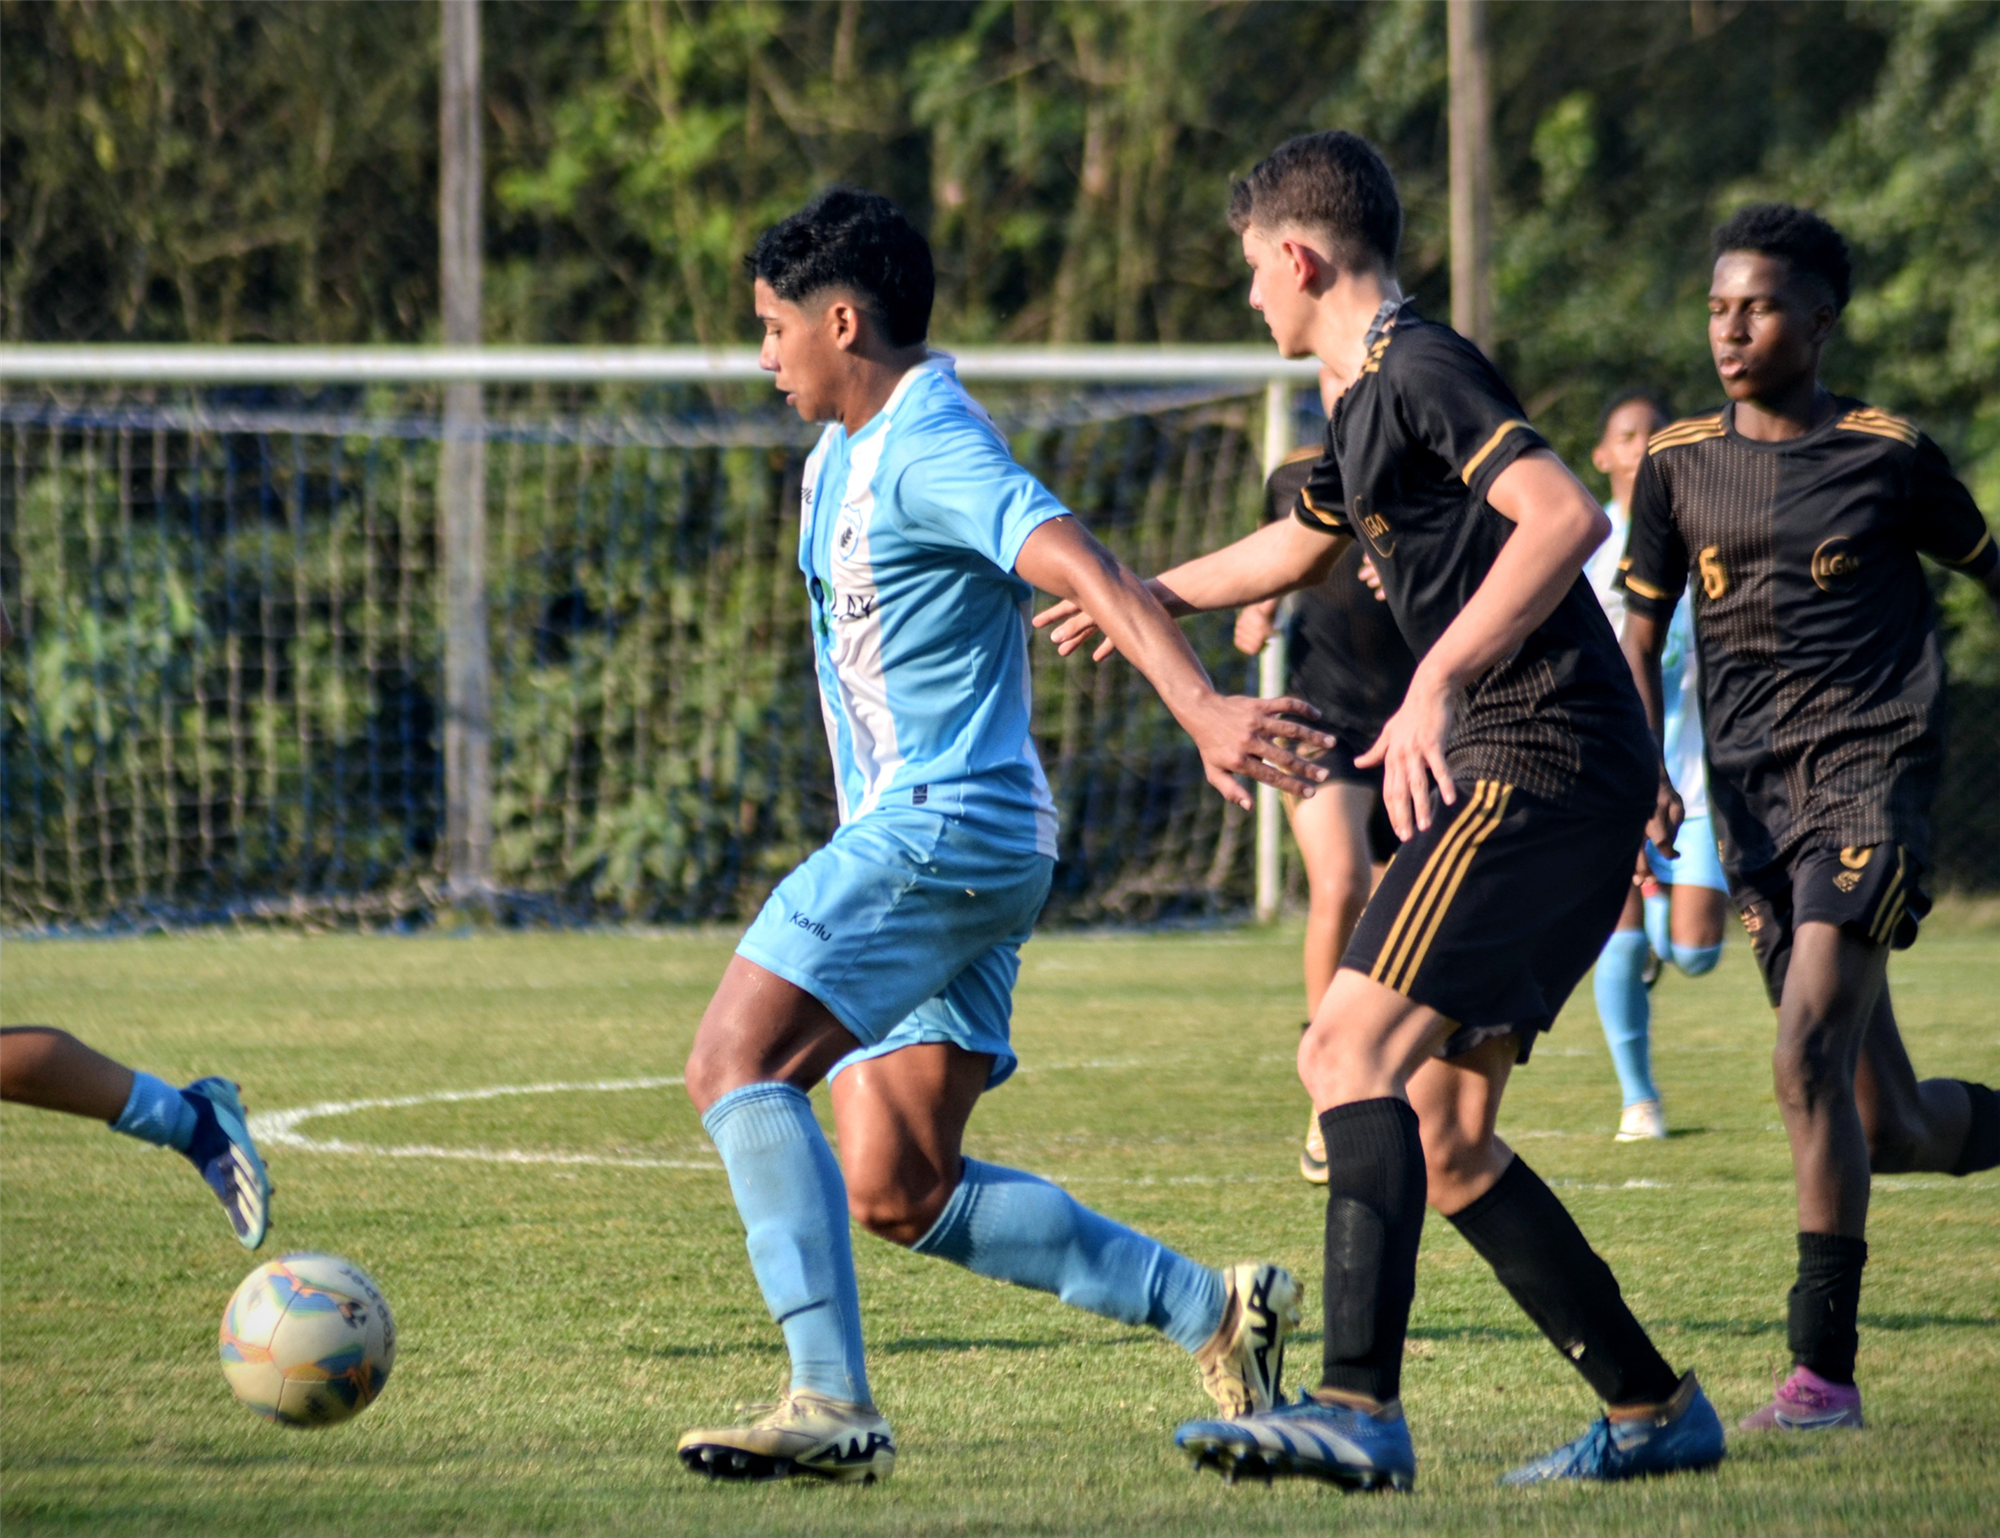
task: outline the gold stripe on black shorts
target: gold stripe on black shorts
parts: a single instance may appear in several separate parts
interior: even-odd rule
[[[1408,993],[1478,850],[1504,818],[1514,786],[1484,779],[1474,782],[1472,793],[1432,852],[1398,912],[1369,974],[1372,978],[1399,993]]]

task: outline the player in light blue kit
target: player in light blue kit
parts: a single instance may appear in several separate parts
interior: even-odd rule
[[[1011,456],[1003,438],[925,339],[934,286],[928,245],[887,199],[836,188],[764,234],[749,259],[766,367],[803,417],[829,423],[803,472],[800,555],[842,823],[830,842],[782,882],[742,940],[697,1031],[686,1083],[728,1173],[758,1285],[788,1344],[791,1380],[777,1407],[751,1424],[688,1431],[679,1452],[689,1469],[721,1479],[880,1479],[893,1469],[895,1444],[868,1388],[847,1219],[883,1238],[1122,1321],[1152,1325],[1196,1356],[1204,1386],[1229,1415],[1270,1406],[1298,1296],[1292,1277],[1273,1265],[1202,1266],[1088,1209],[1039,1177],[961,1157],[961,1136],[978,1097],[1014,1070],[1008,1023],[1019,955],[1048,893],[1055,849],[1055,809],[1029,732],[1028,603],[1035,587],[1087,604],[1195,741],[1212,785],[1247,810],[1241,773],[1305,796],[1326,775],[1287,749],[1284,739],[1328,748],[1331,736],[1285,718],[1317,716],[1305,702],[1221,697],[1159,604]],[[805,1093],[828,1076],[842,1156],[837,1165]]]
[[[1651,1074],[1649,966],[1670,962],[1690,978],[1712,971],[1720,956],[1729,901],[1707,806],[1705,752],[1699,708],[1699,673],[1689,600],[1684,596],[1672,619],[1662,660],[1664,704],[1662,747],[1666,769],[1686,808],[1676,859],[1664,857],[1648,842],[1644,851],[1651,879],[1632,895],[1593,972],[1594,999],[1621,1088],[1622,1104],[1618,1142],[1666,1138],[1663,1104]],[[1643,391],[1629,391],[1614,398],[1604,410],[1592,463],[1611,480],[1613,496],[1605,508],[1614,529],[1587,564],[1585,573],[1616,631],[1622,631],[1624,608],[1621,566],[1626,547],[1631,495],[1651,435],[1666,425],[1670,416],[1661,400]]]

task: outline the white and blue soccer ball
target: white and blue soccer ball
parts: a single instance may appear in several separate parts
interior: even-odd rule
[[[325,1254],[295,1252],[261,1265],[244,1278],[231,1299],[220,1326],[220,1351],[223,1371],[236,1400],[267,1420],[298,1428],[324,1427],[352,1418],[377,1398],[388,1380],[395,1356],[396,1336],[390,1308],[372,1279],[351,1261]]]

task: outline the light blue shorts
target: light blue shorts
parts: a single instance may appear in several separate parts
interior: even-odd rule
[[[1019,947],[1029,939],[1051,885],[1054,860],[951,816],[910,807],[880,807],[842,828],[777,887],[737,947],[737,953],[819,999],[863,1045],[833,1066],[833,1076],[854,1063],[924,1042],[948,1042],[993,1057],[988,1088],[1005,1081],[1019,1061],[1010,1046],[1011,992],[1019,969]]]
[[[1687,819],[1681,826],[1676,841],[1681,854],[1675,859],[1664,858],[1648,840],[1646,847],[1647,858],[1656,880],[1665,885],[1684,885],[1702,887],[1726,893],[1729,889],[1719,858],[1711,820],[1708,816]]]

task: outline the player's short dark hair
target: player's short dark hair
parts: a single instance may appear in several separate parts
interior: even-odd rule
[[[764,231],[743,263],[752,276],[764,279],[780,297],[798,304],[829,290],[846,289],[875,315],[892,346],[905,347],[925,340],[935,292],[934,266],[928,243],[894,203],[881,195],[838,185],[819,194],[803,208]]]
[[[1392,271],[1399,250],[1404,215],[1394,177],[1375,147],[1359,135],[1337,129],[1299,136],[1286,141],[1232,186],[1228,215],[1230,226],[1239,235],[1252,224],[1271,231],[1290,225],[1326,233],[1335,246],[1334,257],[1352,267],[1375,265]]]
[[[1852,273],[1849,248],[1837,229],[1812,211],[1787,204],[1767,203],[1747,205],[1729,217],[1713,234],[1713,255],[1717,258],[1730,251],[1751,251],[1786,261],[1793,275],[1825,284],[1837,311],[1844,309],[1850,297]]]
[[[1599,413],[1597,424],[1597,435],[1601,439],[1613,415],[1623,407],[1634,402],[1644,402],[1650,406],[1659,422],[1668,423],[1674,420],[1673,413],[1664,394],[1650,387],[1636,386],[1624,389],[1612,396]]]

